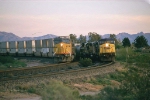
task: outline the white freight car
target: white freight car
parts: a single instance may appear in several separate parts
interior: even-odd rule
[[[35,51],[34,55],[37,56],[42,56],[42,40],[35,40]]]
[[[48,57],[49,50],[48,45],[48,39],[44,39],[43,41],[42,39],[42,57]]]
[[[7,42],[0,42],[0,54],[3,55],[7,55],[9,52],[9,43]]]
[[[53,52],[54,48],[54,40],[52,39],[48,39],[48,49],[49,47],[48,57],[53,57],[53,56],[54,50]]]
[[[18,41],[18,55],[26,55],[26,41]]]
[[[16,41],[10,41],[9,44],[9,54],[12,55],[16,55],[18,51],[18,42]]]
[[[35,40],[28,40],[30,41],[26,41],[26,55],[34,55],[35,49]]]
[[[53,57],[53,50],[54,44],[53,39],[46,39],[42,40],[42,56],[45,57]]]

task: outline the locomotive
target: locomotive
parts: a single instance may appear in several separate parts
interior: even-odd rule
[[[82,43],[81,47],[80,48],[80,52],[79,50],[80,54],[80,57],[83,58],[90,58],[95,61],[96,60],[103,61],[101,62],[108,61],[113,61],[114,63],[115,59],[115,40],[111,38],[104,38],[106,39],[101,39],[98,41],[92,42]]]
[[[69,37],[63,36],[59,36],[61,37],[54,38],[54,48],[53,53],[54,51],[53,56],[55,60],[56,61],[65,62],[69,61],[73,61],[73,60],[75,56],[75,50],[74,45],[70,39]]]
[[[92,60],[96,60],[99,56],[99,44],[96,40],[95,42],[91,42],[83,43],[82,44],[79,51],[80,53],[80,57],[83,58],[91,58]]]
[[[116,53],[115,48],[115,40],[111,38],[107,38],[99,40],[99,55],[100,61],[113,61],[114,63],[115,59],[115,54],[116,56],[115,51]]]

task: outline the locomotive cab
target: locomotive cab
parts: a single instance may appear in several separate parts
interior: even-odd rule
[[[56,62],[56,59],[59,63],[60,62],[72,61],[74,58],[75,51],[72,49],[74,49],[74,45],[73,44],[68,36],[62,36],[54,38],[54,49],[53,56]]]
[[[99,40],[99,43],[100,47],[99,45],[100,53],[99,51],[100,60],[103,61],[113,61],[114,63],[115,59],[115,40],[111,38],[107,38]]]

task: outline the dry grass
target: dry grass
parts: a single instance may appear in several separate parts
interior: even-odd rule
[[[94,85],[90,83],[81,83],[79,84],[74,84],[73,86],[79,90],[82,91],[87,92],[85,91],[90,91],[95,92],[100,90],[103,89],[104,86],[102,85]]]

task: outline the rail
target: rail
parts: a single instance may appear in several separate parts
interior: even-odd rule
[[[95,70],[108,66],[113,64],[113,62],[109,63],[102,63],[97,65],[93,65],[88,67],[80,68],[82,67],[78,68],[80,67],[77,68],[78,63],[76,62],[72,63],[68,63],[58,64],[49,65],[40,67],[27,68],[12,70],[0,72],[0,81],[6,81],[19,79],[32,78],[36,77],[49,76],[54,76],[58,75],[71,74],[77,73],[81,72],[80,73],[88,71]],[[62,68],[64,68],[65,66],[66,70]]]

